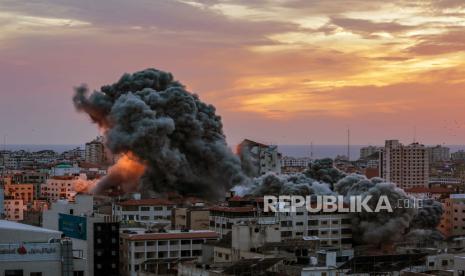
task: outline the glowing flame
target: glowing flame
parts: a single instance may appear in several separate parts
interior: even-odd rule
[[[97,184],[92,191],[93,193],[98,194],[110,189],[118,189],[125,193],[130,192],[136,191],[138,186],[140,177],[142,176],[145,171],[145,165],[141,162],[138,159],[133,153],[129,152],[121,155],[116,164],[109,168],[108,174],[103,178]]]
[[[97,181],[95,180],[89,180],[81,179],[77,179],[74,183],[74,184],[73,188],[75,192],[80,193],[89,193],[94,189],[97,184]]]

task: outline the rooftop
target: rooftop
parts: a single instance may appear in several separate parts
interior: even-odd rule
[[[16,231],[20,230],[21,231],[28,231],[42,233],[59,234],[62,232],[58,231],[34,226],[5,220],[0,220],[0,230]]]
[[[219,234],[213,231],[191,231],[187,232],[175,231],[164,233],[153,233],[131,234],[122,234],[122,237],[126,237],[127,239],[132,241],[151,240],[162,240],[183,239],[204,239],[202,238],[211,239],[215,239],[219,237]]]
[[[138,199],[140,200],[133,199],[124,201],[119,203],[119,205],[124,206],[156,206],[171,205],[175,205],[175,203],[167,199],[161,198],[154,198],[150,199]]]

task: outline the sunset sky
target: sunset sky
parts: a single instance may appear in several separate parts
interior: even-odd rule
[[[125,72],[131,72],[151,67],[169,71],[204,101],[213,104],[222,117],[228,142],[234,144],[246,137],[269,143],[284,144],[343,144],[346,140],[346,129],[350,126],[353,144],[382,144],[385,139],[397,138],[407,143],[412,141],[415,127],[418,140],[426,144],[465,144],[465,1],[349,1],[277,0],[259,1],[237,0],[173,1],[83,0],[75,1],[53,0],[19,1],[0,0],[0,135],[12,144],[82,144],[97,135],[98,131],[85,115],[76,112],[71,101],[74,86],[86,82],[92,90],[115,81]]]

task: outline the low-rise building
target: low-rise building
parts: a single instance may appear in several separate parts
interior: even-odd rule
[[[4,201],[4,211],[5,217],[7,220],[14,221],[22,221],[24,218],[24,212],[26,207],[21,199],[11,199],[5,198]]]
[[[172,211],[172,226],[171,224],[172,229],[176,229],[180,230],[182,229],[197,230],[209,230],[209,215],[210,213],[208,209],[202,207],[198,208],[194,207],[183,207],[181,208],[173,208]]]
[[[450,197],[445,200],[443,204],[443,208],[444,210],[439,227],[440,232],[447,237],[457,236],[461,236],[465,235],[465,194],[451,194]]]
[[[148,224],[158,224],[171,225],[171,220],[172,210],[176,205],[175,203],[166,199],[158,198],[154,198],[152,199],[133,199],[114,203],[112,207],[112,211],[114,216],[116,216],[118,220],[126,222],[130,222],[134,221],[143,223]]]
[[[47,228],[61,231],[65,237],[71,238],[73,245],[73,256],[75,259],[75,266],[79,266],[80,275],[85,276],[101,275],[114,276],[119,275],[119,223],[114,220],[111,216],[100,214],[94,211],[94,196],[78,194],[73,202],[61,201],[52,203],[51,208],[43,213],[43,226]]]
[[[44,275],[70,276],[79,275],[74,273],[79,271],[74,271],[71,240],[61,237],[62,232],[4,220],[0,220],[0,275],[29,275],[33,276]]]
[[[148,233],[143,230],[135,230],[137,231],[126,230],[120,236],[121,244],[120,269],[121,275],[128,276],[136,276],[140,270],[152,273],[151,275],[165,275],[174,272],[177,266],[177,262],[183,260],[196,259],[202,256],[202,245],[208,241],[217,240],[219,236],[216,232],[206,230],[188,231],[184,231],[174,230],[163,233]]]

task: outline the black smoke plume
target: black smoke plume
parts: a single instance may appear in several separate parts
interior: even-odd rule
[[[330,160],[316,160],[310,166],[308,170],[301,174],[281,175],[270,174],[257,178],[246,186],[234,187],[239,194],[250,194],[258,196],[267,195],[326,195],[331,194],[344,196],[346,201],[351,196],[372,197],[369,206],[374,210],[380,196],[386,196],[394,212],[383,210],[379,212],[364,212],[352,213],[352,229],[355,242],[359,244],[370,244],[379,245],[386,243],[417,239],[423,241],[430,239],[436,240],[442,236],[435,229],[439,223],[443,212],[441,203],[432,200],[422,201],[423,205],[419,206],[419,201],[412,198],[394,184],[379,178],[367,179],[364,175],[354,174],[346,175],[342,172],[332,167]]]
[[[214,107],[201,101],[197,95],[191,93],[169,73],[154,69],[148,69],[132,74],[124,74],[118,82],[102,87],[88,96],[88,89],[84,86],[76,88],[73,100],[77,109],[86,113],[103,129],[107,147],[115,154],[131,154],[146,165],[145,173],[142,177],[142,191],[152,191],[156,193],[175,191],[183,195],[195,195],[208,198],[222,196],[229,188],[248,181],[241,169],[240,161],[227,146],[220,116],[216,115]],[[110,175],[111,181],[118,182],[118,175]]]

